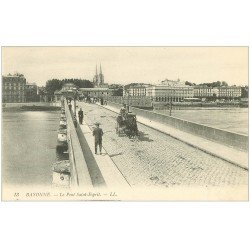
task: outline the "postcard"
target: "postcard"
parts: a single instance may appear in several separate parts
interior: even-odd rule
[[[2,201],[91,201],[95,200],[110,201],[248,201],[248,90],[248,47],[2,47],[2,134]]]

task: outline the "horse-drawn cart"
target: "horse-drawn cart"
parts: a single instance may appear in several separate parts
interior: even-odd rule
[[[138,136],[138,130],[136,118],[136,115],[132,113],[126,113],[124,114],[119,114],[117,118],[116,132],[119,136],[123,134],[124,134],[130,137]]]

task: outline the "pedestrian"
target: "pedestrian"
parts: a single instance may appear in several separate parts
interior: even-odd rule
[[[79,123],[82,124],[84,115],[81,107],[80,110],[78,112]]]
[[[77,120],[75,114],[73,118],[73,123],[75,127],[76,129],[77,127]]]
[[[70,102],[68,106],[70,111],[72,110],[72,106]]]
[[[95,139],[95,154],[97,154],[97,148],[99,144],[100,155],[101,153],[102,155],[102,142],[103,130],[99,127],[100,123],[95,123],[96,126],[93,131],[93,135]]]

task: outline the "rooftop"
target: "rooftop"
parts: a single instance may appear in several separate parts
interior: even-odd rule
[[[62,87],[64,88],[67,87],[78,87],[73,83],[64,83]]]
[[[20,77],[24,78],[24,75],[19,73],[14,73],[16,74],[11,75],[13,74],[9,74],[2,77]]]
[[[110,90],[111,92],[111,89],[107,88],[100,88],[96,87],[94,88],[79,88],[80,91],[109,91]]]

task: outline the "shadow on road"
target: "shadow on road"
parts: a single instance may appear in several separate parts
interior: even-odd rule
[[[97,163],[91,151],[90,146],[87,142],[85,137],[78,123],[76,130],[79,140],[87,165],[91,178],[93,186],[95,187],[106,186],[104,179],[100,171]],[[92,147],[95,145],[91,145]]]
[[[94,156],[91,151],[90,146],[87,141],[82,131],[78,122],[77,121],[77,126],[75,127],[78,137],[87,166],[91,179],[92,183],[94,187],[105,187],[106,185],[105,181],[99,168]],[[70,111],[72,119],[73,119],[73,113],[74,112]],[[92,147],[94,146],[93,144]]]
[[[145,141],[150,142],[155,141],[151,139],[147,136],[149,135],[141,131],[139,131],[139,133],[138,140],[141,141]]]
[[[108,155],[111,157],[113,157],[124,154],[121,152],[120,153],[112,154]]]

